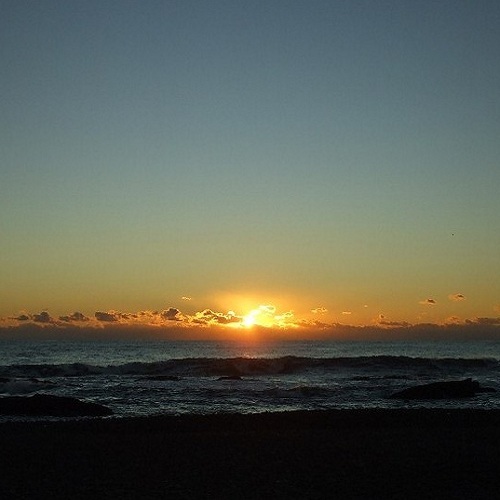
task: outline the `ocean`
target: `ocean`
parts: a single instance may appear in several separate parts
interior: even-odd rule
[[[242,413],[319,409],[400,408],[467,408],[500,409],[500,341],[470,342],[409,342],[405,341],[387,342],[288,341],[272,342],[232,341],[79,341],[65,340],[55,341],[1,340],[0,345],[0,397],[39,394],[68,396],[105,405],[118,417],[191,414]],[[496,391],[482,393],[470,398],[448,400],[410,401],[391,399],[390,395],[399,390],[416,385],[439,381],[461,380],[471,378]]]

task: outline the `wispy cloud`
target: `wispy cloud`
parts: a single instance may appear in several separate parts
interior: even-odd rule
[[[410,323],[405,321],[398,321],[390,320],[383,314],[379,314],[377,318],[372,322],[378,327],[386,329],[389,328],[405,329],[414,326]]]
[[[18,321],[28,321],[32,319],[32,316],[27,314],[22,313],[22,314],[19,315],[15,317],[14,317],[9,318]]]
[[[287,311],[280,314],[274,315],[273,321],[278,325],[281,326],[286,326],[288,323],[290,326],[294,325],[294,324],[293,320],[295,316],[294,311],[289,310],[291,311]]]
[[[448,295],[449,300],[456,302],[458,302],[466,300],[466,298],[463,294],[459,293],[454,293],[456,294],[452,294]]]
[[[387,327],[396,328],[407,328],[412,326],[412,324],[405,321],[392,321],[382,320],[378,322],[379,325]]]
[[[495,326],[500,325],[500,317],[478,317],[471,320],[467,320],[464,322],[468,324],[489,325],[493,325]]]
[[[328,311],[328,309],[324,307],[317,307],[313,309],[311,309],[311,313],[316,314],[326,314]]]

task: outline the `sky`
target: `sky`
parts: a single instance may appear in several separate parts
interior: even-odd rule
[[[220,328],[234,336],[253,328],[298,332],[375,329],[419,332],[424,324],[453,330],[500,331],[500,3],[496,1],[316,0],[222,1],[1,0],[0,4],[0,319],[1,331],[127,328],[133,330],[199,329],[207,338]]]

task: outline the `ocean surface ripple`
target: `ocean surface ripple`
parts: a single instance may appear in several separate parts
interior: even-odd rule
[[[102,343],[89,341],[53,343],[5,342],[0,355],[0,398],[13,395],[48,394],[69,396],[106,405],[118,416],[199,413],[236,412],[240,413],[327,408],[393,408],[410,407],[471,408],[500,408],[500,345],[496,343],[381,343],[285,342],[262,345],[204,342],[156,342]],[[459,380],[469,377],[497,391],[462,399],[438,401],[397,401],[389,398],[392,393],[413,385],[437,381]]]

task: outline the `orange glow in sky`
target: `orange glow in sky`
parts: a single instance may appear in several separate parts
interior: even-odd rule
[[[109,334],[181,336],[248,335],[340,336],[426,335],[471,332],[485,336],[500,326],[500,167],[500,124],[497,111],[500,75],[500,2],[426,2],[418,8],[409,2],[362,2],[293,2],[196,2],[195,16],[191,2],[129,2],[121,9],[118,2],[86,2],[84,12],[78,2],[7,2],[0,19],[2,37],[0,90],[3,96],[0,129],[0,335],[33,334]]]

